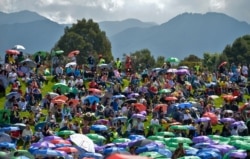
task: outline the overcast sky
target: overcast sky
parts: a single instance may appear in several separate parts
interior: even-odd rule
[[[75,20],[84,18],[88,19],[90,18],[97,22],[109,20],[109,21],[122,20],[129,18],[136,18],[143,21],[161,23],[165,22],[179,14],[186,12],[193,13],[220,12],[224,13],[237,19],[241,21],[245,21],[250,23],[250,0],[0,0],[0,11],[8,13],[17,11],[26,10],[34,11],[50,19],[59,23],[72,23],[77,21]]]

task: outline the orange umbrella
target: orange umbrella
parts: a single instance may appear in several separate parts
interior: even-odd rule
[[[55,149],[56,150],[63,151],[67,153],[75,153],[79,151],[74,147],[60,147]]]
[[[170,96],[163,98],[167,101],[172,101],[179,100],[175,97],[173,96]]]
[[[228,63],[225,61],[221,63],[218,67],[219,68],[222,66],[226,65]]]
[[[210,112],[205,112],[207,113],[203,114],[203,117],[207,117],[211,119],[210,120],[212,125],[216,125],[218,122],[218,118],[215,114]]]
[[[59,95],[61,96],[57,96],[52,99],[52,102],[56,100],[61,100],[65,102],[68,100],[68,97],[64,95]]]
[[[80,103],[79,100],[75,99],[71,99],[66,103],[70,104],[71,102],[74,107],[78,105]]]
[[[79,54],[81,52],[78,50],[73,50],[75,51],[71,51],[68,55],[68,57],[73,57]]]
[[[238,96],[234,96],[230,94],[226,95],[224,95],[221,97],[229,101],[235,100],[237,97]]]
[[[156,107],[154,109],[154,111],[159,111],[159,109],[162,109],[163,112],[167,112],[167,104],[160,104],[156,105]]]
[[[134,105],[136,109],[138,109],[141,113],[141,111],[145,111],[146,110],[146,106],[141,103],[135,103]]]
[[[49,141],[54,144],[64,144],[71,145],[71,142],[67,140],[57,139]]]
[[[109,159],[149,159],[151,158],[145,157],[132,155],[118,154],[113,154],[108,157],[106,158]]]
[[[59,99],[55,100],[52,100],[52,103],[56,104],[61,105],[66,103],[66,101]]]
[[[90,92],[97,93],[101,93],[102,91],[98,89],[94,88],[89,88],[88,91]]]

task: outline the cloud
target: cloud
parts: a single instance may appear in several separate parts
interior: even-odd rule
[[[113,20],[123,20],[129,18],[135,18],[139,19],[143,21],[148,21],[160,23],[166,22],[168,20],[179,14],[186,12],[198,13],[215,12],[221,12],[229,15],[241,20],[246,21],[250,23],[250,10],[249,12],[250,0],[187,0],[121,0],[0,0],[0,10],[4,12],[14,12],[22,10],[29,10],[34,11],[48,18],[56,21],[60,23],[69,23],[76,22],[76,20],[84,18],[88,19],[90,18],[96,21]]]

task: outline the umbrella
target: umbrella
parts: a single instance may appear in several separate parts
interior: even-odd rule
[[[61,105],[66,103],[67,102],[61,99],[56,99],[58,100],[52,100],[51,103]]]
[[[107,64],[99,64],[98,67],[102,69],[106,68],[107,70],[109,67],[109,65]]]
[[[235,100],[237,97],[238,96],[234,96],[230,94],[226,95],[223,95],[222,98],[229,101]]]
[[[146,118],[144,115],[140,114],[133,114],[131,118],[134,119],[138,119],[145,120]]]
[[[32,57],[36,57],[39,53],[41,57],[45,58],[47,56],[48,52],[44,51],[38,51],[32,55],[34,56]]]
[[[79,151],[74,147],[60,147],[55,149],[55,150],[64,151],[62,152],[71,153],[75,153]]]
[[[227,64],[227,62],[225,61],[221,63],[218,67],[219,68]]]
[[[16,50],[13,50],[9,49],[11,50],[6,50],[6,54],[12,55],[16,55],[20,54],[20,52]]]
[[[34,157],[31,153],[26,150],[15,150],[17,151],[12,151],[10,155],[11,156],[15,156],[13,155],[17,153],[19,157],[21,157],[23,159],[24,156],[28,158],[26,159],[34,159]]]
[[[175,57],[171,57],[166,60],[166,61],[170,63],[178,63],[179,61],[179,59]]]
[[[179,75],[190,74],[189,70],[185,69],[178,69],[175,73]]]
[[[231,123],[235,122],[235,119],[233,118],[223,118],[219,120],[224,123],[226,122]]]
[[[208,142],[200,142],[202,143],[198,143],[193,146],[193,147],[198,149],[205,148],[209,147],[212,143]]]
[[[202,159],[200,157],[196,156],[186,156],[178,158],[179,159]]]
[[[52,92],[48,92],[47,95],[49,95],[52,99],[58,96],[59,96],[59,94]]]
[[[169,68],[167,71],[167,73],[174,73],[178,70],[174,68],[173,68]]]
[[[136,103],[138,101],[134,98],[130,98],[130,99],[125,100],[123,104],[121,105],[124,105],[126,103]]]
[[[56,134],[59,136],[66,136],[70,135],[75,134],[75,131],[69,130],[63,130],[61,131],[60,131]]]
[[[161,89],[158,93],[162,94],[171,93],[173,91],[170,89]]]
[[[156,135],[161,136],[167,137],[166,136],[170,137],[174,137],[176,135],[172,132],[164,131],[162,132],[157,132]]]
[[[3,75],[0,75],[0,80],[2,83],[5,89],[6,88],[7,88],[9,84],[9,81],[7,77]]]
[[[136,103],[135,102],[134,107],[140,111],[141,113],[141,111],[145,111],[146,110],[146,106],[141,103]]]
[[[133,141],[129,143],[129,147],[141,147],[147,145],[151,143],[153,143],[153,141],[148,139],[141,139],[143,140],[139,140]]]
[[[121,117],[116,117],[112,119],[112,122],[118,122],[116,121],[126,122],[127,121],[127,117],[123,116]]]
[[[167,158],[158,152],[151,151],[149,152],[144,152],[138,155],[140,156],[149,157],[150,159],[153,158],[155,159],[160,158]]]
[[[231,141],[236,140],[244,140],[244,137],[243,136],[233,135],[231,136],[230,137]]]
[[[64,157],[68,155],[65,153],[66,152],[56,150],[46,149],[37,149],[39,150],[34,150],[36,151],[32,152],[33,155],[38,156],[46,156],[49,157],[47,156],[53,157],[51,156],[60,157]]]
[[[159,111],[160,109],[164,112],[167,112],[167,105],[165,104],[159,104],[155,106],[154,111]]]
[[[133,141],[137,140],[141,140],[145,139],[145,136],[141,135],[136,135],[132,134],[131,136],[130,134],[128,138]]]
[[[174,137],[172,138],[171,138],[169,142],[178,143],[188,143],[188,144],[192,143],[192,140],[188,139],[190,138],[180,137]]]
[[[128,154],[129,154],[126,150],[126,149],[118,147],[108,147],[104,149],[103,152],[104,155],[109,155],[114,153],[118,153],[125,154],[123,153]]]
[[[220,97],[217,95],[210,95],[209,98],[216,99]]]
[[[66,102],[68,99],[68,97],[64,95],[60,95],[58,96],[57,96],[53,98],[52,97],[52,101],[58,100],[62,100]]]
[[[118,138],[114,140],[113,139],[113,143],[121,143],[130,142],[131,140],[127,138]]]
[[[14,143],[6,142],[1,142],[0,144],[0,148],[14,149],[16,149],[16,145]]]
[[[216,125],[218,122],[218,118],[215,114],[210,112],[207,112],[203,114],[203,117],[209,117],[211,121],[212,126],[213,125]]]
[[[26,124],[20,123],[16,123],[12,126],[17,127],[19,127],[22,131],[26,126]]]
[[[171,124],[170,129],[175,130],[188,130],[188,127],[184,125],[172,125]]]
[[[237,122],[233,122],[231,125],[231,127],[236,126],[240,126],[245,125],[245,122],[243,121],[235,121]]]
[[[79,54],[81,52],[78,50],[73,50],[75,51],[71,51],[68,55],[68,57],[73,57]]]
[[[209,137],[205,136],[199,136],[195,137],[191,140],[195,143],[201,143],[206,142],[210,142],[211,140]]]
[[[132,93],[128,95],[128,98],[136,98],[140,96],[139,93]]]
[[[43,129],[44,127],[47,123],[48,122],[42,122],[35,125],[35,131],[38,131],[39,129]]]
[[[104,131],[108,130],[107,126],[103,125],[91,125],[90,130],[97,131]]]
[[[189,69],[189,67],[187,66],[179,66],[178,69]]]
[[[113,99],[117,99],[118,97],[118,99],[123,98],[127,98],[125,96],[120,94],[121,95],[115,95],[111,98]]]
[[[183,102],[185,103],[181,103],[177,105],[179,108],[184,109],[188,109],[192,107],[192,103],[190,102]]]
[[[96,134],[87,134],[85,135],[91,139],[91,140],[96,141],[103,141],[107,139],[103,136]]]
[[[63,93],[67,93],[69,91],[69,87],[65,84],[61,83],[57,83],[53,85],[52,89],[55,90],[58,88],[60,88],[61,92]]]
[[[87,101],[89,101],[90,104],[93,104],[94,102],[99,103],[100,100],[97,96],[91,95],[87,96],[84,98],[85,103]]]
[[[26,64],[27,67],[33,68],[37,66],[36,62],[31,60],[32,59],[26,59],[20,62],[23,64]]]
[[[99,89],[93,88],[89,88],[88,91],[94,93],[99,94],[103,92]]]
[[[85,152],[81,154],[80,153],[80,157],[84,159],[103,159],[103,155],[99,153],[95,153]]]
[[[245,158],[247,157],[247,153],[243,151],[238,151],[240,150],[236,151],[229,152],[228,156],[232,158],[246,159]]]
[[[0,128],[0,132],[7,132],[14,131],[18,131],[21,129],[19,127],[9,126],[10,127],[6,127]]]
[[[100,125],[109,125],[109,120],[105,119],[100,119],[96,121],[95,124]]]
[[[228,152],[237,149],[233,146],[224,144],[220,145],[221,144],[217,145],[210,145],[209,147],[217,149],[223,154],[226,154]]]
[[[18,50],[25,50],[25,47],[21,45],[15,45],[13,48],[13,49]]]
[[[54,144],[62,144],[71,145],[71,142],[67,140],[59,139],[56,139],[49,141]]]
[[[43,138],[43,141],[47,141],[58,140],[64,140],[60,137],[56,136],[47,136]]]
[[[202,159],[221,159],[222,157],[220,154],[213,151],[201,151],[203,152],[198,152],[196,155]]]
[[[30,146],[41,148],[55,148],[56,146],[52,143],[46,141],[42,141],[40,142],[34,143]]]
[[[71,63],[67,63],[65,66],[66,68],[72,66],[76,66],[78,64],[75,62],[69,62]]]
[[[58,51],[54,51],[52,54],[60,55],[64,53],[64,51],[62,50],[57,50]]]
[[[137,154],[139,154],[145,152],[151,151],[155,151],[160,148],[154,143],[149,143],[151,144],[148,144],[144,146],[138,147],[135,152]]]
[[[1,132],[0,135],[0,143],[6,142],[10,142],[8,143],[12,142],[12,140],[10,136],[11,135],[9,135],[5,133]]]
[[[170,96],[163,98],[167,101],[172,101],[179,100],[175,97],[173,96]]]
[[[150,159],[146,157],[132,155],[120,154],[115,153],[111,155],[106,158],[107,159]]]
[[[194,120],[198,123],[199,122],[206,122],[210,121],[210,118],[208,117],[201,117],[201,118]]]
[[[6,95],[6,99],[10,99],[14,97],[17,99],[21,97],[21,94],[17,92],[10,92],[10,93]]]
[[[85,135],[81,134],[74,134],[70,136],[70,140],[77,146],[80,148],[84,149],[86,151],[95,153],[93,152],[95,152],[94,145],[93,141]]]
[[[147,138],[151,140],[155,140],[164,141],[164,137],[162,136],[153,135],[148,137]]]

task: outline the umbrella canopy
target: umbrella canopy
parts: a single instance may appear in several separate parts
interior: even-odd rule
[[[21,129],[19,127],[15,126],[8,126],[10,127],[6,127],[0,128],[0,132],[7,132],[14,131],[18,131]]]
[[[144,115],[140,114],[133,114],[131,118],[134,119],[138,119],[145,120],[146,118]]]
[[[94,102],[99,103],[100,99],[96,96],[92,95],[88,95],[90,96],[86,96],[84,99],[84,102],[88,101],[90,104],[93,104]]]
[[[16,50],[13,50],[9,49],[11,50],[6,50],[6,54],[12,55],[16,55],[20,54],[20,52]]]
[[[79,54],[81,52],[78,50],[73,50],[75,51],[71,51],[68,55],[68,57],[73,57]]]
[[[169,101],[174,101],[178,100],[176,97],[172,96],[167,96],[169,97],[165,97],[164,100]]]
[[[148,138],[148,139],[153,140],[156,141],[154,140],[164,141],[164,137],[162,136],[153,135],[146,138]]]
[[[41,148],[55,148],[56,146],[52,143],[46,141],[42,141],[40,142],[34,143],[30,146]]]
[[[218,118],[215,114],[210,112],[207,112],[203,114],[203,117],[209,117],[211,121],[212,126],[213,125],[216,125],[218,122]]]
[[[18,50],[25,50],[25,47],[21,45],[15,45],[13,48],[13,49]]]
[[[188,130],[188,127],[184,125],[172,125],[171,124],[170,129],[175,130]]]
[[[9,81],[7,77],[3,75],[0,75],[0,80],[2,83],[5,89],[6,88],[7,88],[9,84]]]
[[[151,151],[149,152],[144,152],[138,155],[141,156],[157,159],[158,158],[167,158],[158,152]]]
[[[118,95],[114,95],[112,98],[112,99],[116,99],[119,98],[117,99],[125,98],[127,98],[123,95],[122,94]]]
[[[110,124],[109,120],[105,119],[98,119],[100,120],[96,120],[95,124],[100,125],[104,125],[108,126]]]
[[[69,87],[65,84],[61,83],[57,83],[53,85],[52,89],[55,90],[59,88],[60,88],[61,92],[63,93],[67,93],[69,91]]]
[[[227,62],[225,61],[221,63],[218,67],[219,68],[227,64]]]
[[[202,159],[221,159],[222,157],[220,154],[213,151],[200,151],[202,152],[198,152],[196,155]]]
[[[93,88],[89,88],[88,91],[93,93],[98,94],[102,93],[103,92],[99,89]]]
[[[60,95],[58,96],[57,96],[53,98],[52,97],[52,102],[58,100],[62,100],[66,102],[68,99],[68,97],[64,95]]]
[[[245,159],[247,157],[247,153],[245,151],[235,150],[237,151],[233,151],[229,152],[228,156],[231,158]]]
[[[21,159],[25,156],[26,157],[28,158],[26,159],[34,159],[34,157],[31,153],[26,150],[15,150],[17,151],[12,151],[10,155],[11,156],[15,156],[13,155],[17,153],[19,157],[20,155]]]
[[[10,92],[10,93],[6,95],[6,99],[10,99],[14,97],[17,99],[21,97],[21,94],[17,92]]]
[[[198,123],[199,122],[207,122],[211,120],[209,117],[202,117],[201,118],[194,120]]]
[[[190,74],[189,70],[185,69],[178,69],[175,73],[179,75],[181,75]]]
[[[13,141],[12,140],[10,136],[11,135],[9,135],[5,133],[1,132],[0,135],[0,143],[4,143],[5,142],[9,143]]]
[[[157,132],[156,135],[158,136],[162,136],[167,137],[165,136],[170,137],[174,137],[176,135],[172,132],[164,131],[162,132]]]
[[[103,68],[108,69],[109,69],[109,65],[107,64],[99,64],[98,67],[102,69],[105,69]]]
[[[188,143],[188,144],[192,143],[192,140],[188,139],[190,138],[180,137],[174,137],[172,138],[171,138],[169,142],[178,143]]]
[[[130,98],[130,99],[125,100],[123,104],[121,105],[124,105],[126,103],[136,103],[138,101],[134,98]]]
[[[129,154],[126,150],[125,148],[115,147],[108,147],[104,149],[103,152],[104,155],[109,155],[114,153],[118,153],[122,154],[126,153],[124,154]]]
[[[49,157],[47,156],[51,157],[55,156],[56,157],[64,157],[68,155],[65,153],[66,152],[56,150],[46,149],[37,149],[39,150],[34,150],[36,151],[32,152],[33,155],[38,156],[45,156]]]
[[[121,143],[130,142],[131,140],[127,138],[118,138],[114,140],[113,139],[113,143]]]
[[[123,116],[121,117],[116,117],[112,119],[112,123],[113,121],[114,123],[118,121],[125,122],[127,121],[127,117]]]
[[[128,138],[133,141],[137,140],[141,140],[145,139],[145,136],[141,135],[136,135],[132,134],[131,136],[130,134]]]
[[[220,119],[221,122],[226,123],[231,123],[235,122],[235,119],[233,118],[224,118]]]
[[[56,139],[49,141],[54,144],[62,144],[71,145],[71,142],[67,140],[59,139]]]
[[[1,142],[0,144],[0,148],[14,149],[16,149],[16,145],[14,143],[6,142]]]
[[[135,152],[137,154],[139,154],[145,152],[151,151],[155,151],[160,148],[154,143],[149,143],[151,144],[148,144],[144,146],[138,147]]]
[[[143,139],[141,140],[137,140],[129,143],[129,147],[141,147],[147,145],[151,143],[153,143],[153,141],[148,139]]]
[[[47,136],[43,138],[43,141],[47,141],[58,140],[64,140],[60,137],[56,136]]]
[[[226,95],[223,95],[222,98],[229,101],[235,100],[237,97],[238,96],[234,96],[230,94]]]
[[[148,157],[136,156],[132,155],[128,155],[115,153],[111,155],[106,158],[107,159],[150,159]]]
[[[12,126],[17,127],[19,127],[22,131],[26,126],[26,124],[22,123],[16,123]]]
[[[32,55],[34,56],[32,57],[37,57],[35,56],[39,55],[43,58],[45,58],[47,56],[48,52],[44,51],[38,51]]]
[[[179,66],[178,69],[189,69],[189,67],[187,66]]]
[[[200,157],[196,156],[186,156],[178,158],[179,159],[202,159]]]
[[[173,91],[170,89],[162,89],[157,93],[164,94],[171,93]]]
[[[191,140],[195,143],[201,143],[206,142],[210,142],[211,140],[209,137],[205,136],[199,136],[195,137]]]
[[[94,145],[93,141],[85,135],[81,134],[74,134],[70,136],[70,140],[76,145],[81,148],[85,150],[86,151],[95,153],[93,152],[95,152]]]
[[[49,95],[52,99],[58,96],[59,96],[59,94],[54,92],[48,92],[47,95]]]
[[[56,134],[59,136],[66,136],[70,135],[75,134],[75,131],[69,130],[63,130],[61,131],[60,131]]]
[[[64,53],[64,51],[62,50],[57,50],[51,53],[55,55],[60,55]]]
[[[30,59],[26,59],[20,62],[23,64],[26,64],[27,67],[33,68],[37,66],[36,62]]]
[[[55,149],[55,150],[64,151],[62,152],[71,153],[75,153],[79,151],[74,147],[60,147]]]
[[[91,125],[90,130],[97,131],[104,131],[108,130],[107,126],[103,125]]]
[[[44,127],[47,123],[48,122],[42,122],[35,125],[35,131],[38,131],[39,129],[43,129]]]
[[[174,68],[173,68],[169,68],[167,71],[167,73],[174,73],[178,70]]]
[[[78,64],[75,62],[69,62],[71,63],[67,63],[65,66],[66,68],[72,66],[76,66]]]
[[[168,109],[167,104],[157,104],[154,109],[154,111],[159,111],[160,109],[164,112],[167,112],[167,107]]]
[[[190,102],[186,102],[182,103],[179,103],[177,106],[182,109],[188,109],[192,107],[192,103]]]
[[[104,136],[96,134],[87,134],[85,135],[91,139],[91,140],[96,141],[103,141],[107,139],[104,137]]]
[[[166,61],[170,63],[178,63],[180,60],[178,58],[174,57],[171,57],[166,60]]]
[[[80,153],[80,157],[84,159],[102,159],[103,157],[103,155],[99,153],[95,153],[85,152],[81,154]]]
[[[140,96],[139,93],[132,93],[127,96],[129,98],[136,98]]]
[[[145,111],[146,110],[146,106],[144,104],[140,103],[136,103],[135,102],[134,107],[140,111],[141,113],[141,111]]]

